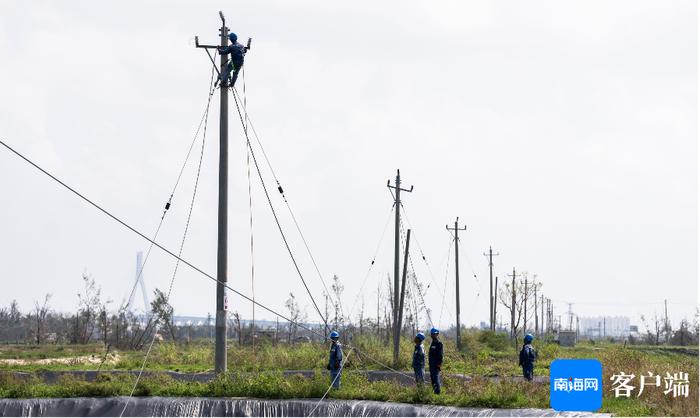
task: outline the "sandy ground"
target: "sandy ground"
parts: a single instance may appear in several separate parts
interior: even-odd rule
[[[0,365],[38,365],[61,364],[71,365],[82,364],[100,364],[105,356],[102,355],[87,355],[83,356],[57,358],[37,359],[0,359]],[[118,353],[108,353],[104,364],[115,364],[121,359]]]

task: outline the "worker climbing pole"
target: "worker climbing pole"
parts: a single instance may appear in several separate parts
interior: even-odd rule
[[[221,56],[219,73],[220,95],[220,125],[219,158],[219,191],[218,214],[217,267],[216,317],[215,330],[215,373],[225,373],[227,368],[226,331],[228,303],[226,292],[227,276],[227,238],[228,220],[227,216],[228,202],[228,99],[229,87],[234,83],[243,64],[244,55],[250,44],[250,39],[246,48],[238,44],[236,35],[229,32],[223,13],[220,10],[219,14],[222,24],[220,31],[220,46],[208,45],[200,45],[197,37],[195,37],[196,47],[205,49],[212,63],[216,66],[208,49],[213,49],[219,52]],[[229,46],[229,41],[233,42]]]

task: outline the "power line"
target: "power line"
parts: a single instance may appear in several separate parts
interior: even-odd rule
[[[184,247],[191,220],[191,217],[196,199],[202,164],[206,142],[206,136],[208,124],[209,105],[205,114],[205,121],[199,160],[191,199],[185,226],[178,253],[178,256],[169,285],[168,291],[165,297],[165,304],[169,303],[178,269],[180,264],[180,260]],[[158,327],[158,321],[156,325],[152,338],[138,374],[126,403],[120,415],[123,415],[134,393],[139,382],[156,338]],[[210,91],[213,92],[212,86],[214,78],[214,72],[212,71],[210,86]],[[209,103],[211,99],[211,93],[210,94]]]
[[[0,144],[29,164],[80,198],[124,227],[150,243],[172,257],[191,268],[205,277],[216,283],[220,283],[226,288],[235,294],[276,316],[296,325],[312,334],[322,338],[325,336],[315,330],[284,315],[265,305],[255,301],[245,294],[231,287],[226,282],[221,282],[215,277],[176,254],[162,245],[152,240],[144,234],[135,228],[82,194],[53,175],[16,150],[0,139]],[[360,354],[365,356],[375,363],[396,373],[409,376],[402,372],[398,371],[366,354],[361,352],[358,348],[348,345]]]
[[[333,302],[333,296],[329,290],[321,273],[315,258],[312,253],[309,245],[302,231],[299,223],[287,199],[286,195],[276,174],[254,126],[252,120],[248,114],[244,105],[243,111],[245,116],[246,123],[249,123],[254,136],[263,154],[263,156],[277,185],[278,192],[280,193],[304,245],[326,293],[331,299]],[[234,96],[240,98],[236,89],[233,86],[232,89]],[[342,310],[342,305],[339,300],[338,303]],[[245,79],[244,77],[244,95],[245,93]]]
[[[272,204],[271,199],[258,164],[248,136],[247,131],[245,131],[246,139],[247,144],[253,158],[254,163],[270,208],[281,235],[286,248],[298,274],[311,300],[314,307],[324,323],[327,329],[328,328],[327,321],[317,304],[303,276],[292,252],[278,218],[277,214]],[[234,100],[242,126],[245,125],[237,96],[234,94]]]
[[[171,206],[172,200],[180,182],[182,175],[187,164],[196,140],[208,114],[212,97],[215,91],[215,89],[210,88],[206,107],[189,147],[186,155],[168,200],[164,208],[157,227],[153,236],[153,240],[157,239],[160,230],[163,224],[166,214]],[[140,267],[136,279],[126,300],[130,300],[142,275],[146,265],[149,259],[153,244],[150,244],[143,262]],[[212,79],[213,77],[213,70],[212,72]]]

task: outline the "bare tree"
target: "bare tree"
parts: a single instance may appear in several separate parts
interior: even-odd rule
[[[176,328],[173,321],[173,314],[174,310],[167,300],[167,295],[161,290],[156,288],[154,292],[155,299],[151,303],[151,311],[157,320],[163,327],[167,329],[173,341],[176,341]]]
[[[526,299],[534,297],[535,287],[528,285],[527,292],[523,281],[516,281],[514,288],[511,283],[505,283],[503,287],[497,292],[500,302],[506,309],[513,320],[511,322],[511,338],[515,340],[520,333],[524,333],[524,319],[525,303]],[[529,313],[528,317],[534,316]]]
[[[337,330],[344,325],[345,320],[341,303],[341,297],[344,290],[344,285],[342,285],[338,276],[334,275],[332,281],[331,289],[335,297],[334,304],[335,315],[334,320],[334,325]]]
[[[237,310],[233,314],[233,325],[235,328],[237,335],[238,343],[240,347],[242,344],[242,335],[241,320],[240,315]]]
[[[83,277],[84,287],[83,293],[78,293],[79,305],[78,314],[76,318],[77,342],[85,344],[89,342],[92,337],[99,310],[101,305],[101,289],[90,275],[84,272]]]
[[[659,345],[661,335],[664,328],[663,320],[655,313],[653,318],[653,322],[651,328],[645,319],[644,315],[641,315],[641,320],[645,327],[647,333],[645,338],[647,343],[650,344]]]
[[[289,293],[290,298],[286,300],[285,305],[288,310],[290,314],[288,327],[289,327],[288,337],[287,339],[289,344],[296,335],[297,329],[297,325],[301,316],[301,313],[297,302],[295,297],[293,293]]]
[[[49,305],[49,301],[51,297],[51,294],[46,294],[44,300],[43,304],[40,305],[38,301],[35,301],[34,317],[36,324],[36,344],[41,344],[43,340],[43,336],[45,332],[45,327],[46,317],[50,310]]]

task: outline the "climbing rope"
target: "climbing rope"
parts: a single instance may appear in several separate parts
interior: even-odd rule
[[[255,300],[255,268],[254,245],[253,212],[252,196],[250,162],[250,151],[246,145],[246,161],[248,188],[249,200],[248,198],[249,208],[250,247],[251,269],[251,295],[253,300]],[[247,102],[245,75],[245,66],[242,69],[243,93],[243,108],[245,116],[245,123],[243,127],[247,139],[248,125]],[[256,355],[255,332],[255,303],[252,304],[252,333],[251,337],[254,359]]]
[[[20,153],[0,139],[0,144],[45,175],[83,200],[113,220],[175,259],[191,268],[198,273],[212,281],[221,285],[233,293],[250,302],[273,315],[292,323],[314,335],[324,339],[325,335],[303,324],[293,320],[271,308],[265,305],[253,300],[245,294],[233,288],[225,282],[220,281],[215,277],[196,266],[162,245],[152,240],[146,235],[84,195]],[[398,371],[379,361],[367,354],[363,354],[358,348],[348,345],[349,348],[354,348],[357,353],[366,357],[373,362],[395,373],[410,377],[408,374]]]
[[[441,308],[439,322],[442,327],[442,317],[445,305],[445,299],[447,291],[447,280],[449,272],[450,261],[451,257],[451,250],[454,240],[450,240],[450,242],[448,250],[446,267],[444,284],[442,298]]]
[[[196,199],[202,164],[206,142],[206,136],[208,124],[209,105],[205,113],[205,120],[199,159],[193,190],[187,217],[183,234],[180,244],[178,255],[170,281],[167,293],[165,299],[165,304],[168,304],[171,296],[176,276],[179,268],[180,262],[191,220],[191,217]],[[136,389],[144,370],[156,338],[160,323],[156,322],[152,338],[138,374],[128,398],[119,416],[122,417]],[[214,74],[213,70],[210,82],[210,95],[208,103],[211,103],[211,94],[213,91]]]
[[[391,217],[394,208],[394,204],[392,204],[387,218],[384,225],[383,230],[373,256],[371,262],[363,279],[360,289],[357,293],[355,297],[354,301],[349,312],[351,316],[354,314],[354,309],[358,300],[360,295],[363,291],[369,276],[375,265],[376,258],[380,249],[382,243],[384,239]]]
[[[425,312],[432,327],[433,323],[430,312],[424,299],[422,292],[420,292],[420,288],[417,276],[416,271],[410,249],[410,244],[409,246],[408,257],[409,263],[411,267],[412,275],[413,280],[416,291],[420,297],[423,308]],[[405,228],[403,224],[403,219],[400,222],[400,227],[402,242],[404,242],[406,234],[405,232]],[[409,285],[408,289],[410,289],[410,281]],[[405,242],[403,246],[405,249]],[[413,233],[412,236],[416,236]]]
[[[293,211],[274,169],[264,148],[250,116],[248,115],[247,110],[244,105],[244,112],[246,123],[249,123],[253,135],[262,153],[268,167],[276,183],[278,192],[279,192],[287,208],[311,260],[317,274],[323,286],[326,293],[334,303],[333,296],[329,290],[321,273],[315,258],[312,253],[309,245],[302,231],[299,223]],[[232,89],[234,96],[240,100],[240,96],[234,86]],[[245,85],[245,79],[243,80],[244,96],[245,96],[246,83]],[[338,301],[338,303],[341,308],[341,314],[342,312],[342,304]]]
[[[215,89],[210,88],[205,109],[198,125],[178,174],[174,185],[172,189],[168,200],[165,205],[159,221],[159,223],[153,235],[152,241],[155,241],[163,224],[166,214],[171,207],[172,201],[181,179],[185,168],[189,160],[192,151],[208,113],[212,97],[215,91]],[[154,244],[150,244],[143,262],[138,271],[136,279],[126,300],[131,300],[132,296],[141,277],[144,269],[149,259],[153,245]],[[146,309],[149,307],[143,307]]]
[[[259,177],[270,208],[287,250],[298,274],[317,312],[326,326],[327,329],[327,320],[321,312],[304,278],[289,245],[276,212],[273,205],[265,182],[256,159],[247,131],[243,131],[246,136],[246,142],[251,155]],[[244,119],[240,107],[237,95],[234,95],[234,100],[239,117],[242,125],[245,125]]]
[[[353,348],[351,348],[347,355],[344,357],[339,370],[326,391],[316,404],[314,408],[312,409],[307,417],[313,416],[313,414],[318,407],[328,394],[333,387],[337,380],[340,376],[344,368],[346,362],[350,355],[353,351]]]

